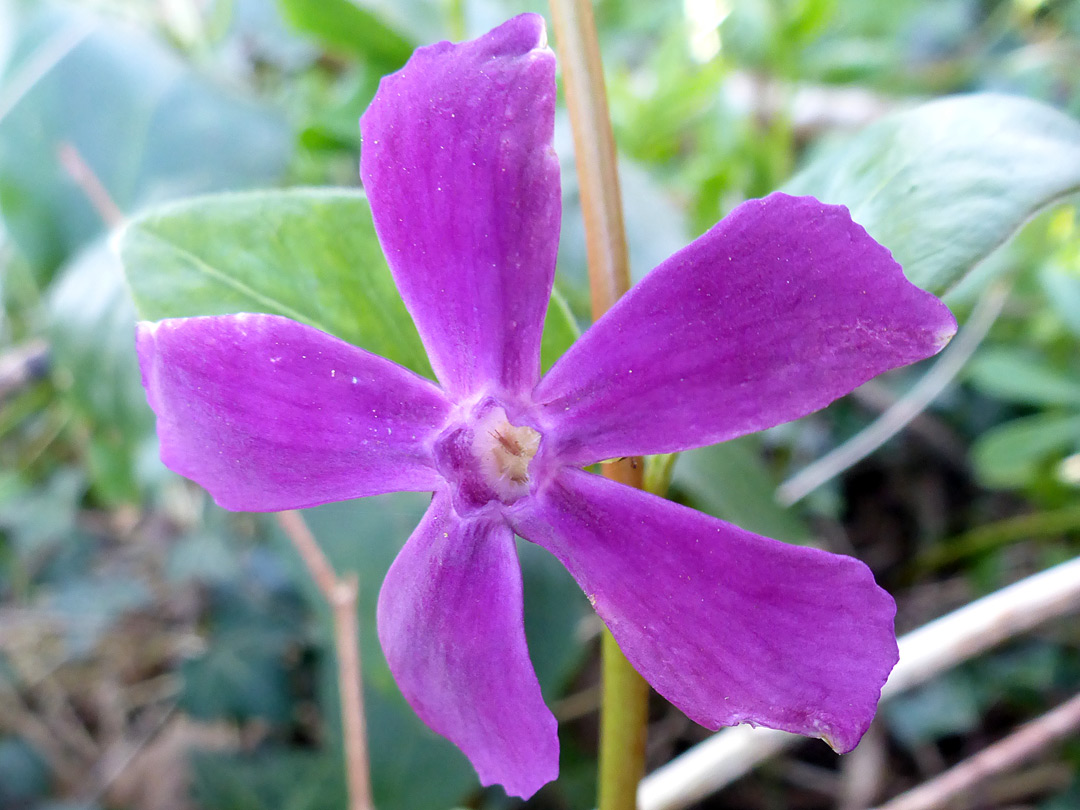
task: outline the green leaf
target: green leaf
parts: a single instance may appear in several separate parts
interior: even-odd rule
[[[1080,380],[1070,376],[1047,364],[1045,360],[1031,352],[1019,348],[998,347],[981,351],[973,360],[966,373],[969,381],[982,392],[1002,400],[1033,405],[1080,405]]]
[[[77,510],[86,488],[83,473],[76,468],[62,467],[43,485],[30,489],[24,489],[19,481],[9,481],[0,504],[0,528],[6,532],[12,548],[21,557],[28,560],[44,553],[67,541],[76,527]]]
[[[777,483],[763,462],[760,453],[760,440],[752,435],[720,444],[681,453],[674,469],[673,485],[688,496],[692,506],[750,531],[789,542],[803,544],[810,539],[810,532],[793,510],[783,508],[776,501],[774,495]]]
[[[36,806],[48,791],[52,780],[49,765],[33,747],[20,737],[8,737],[0,740],[0,806],[14,808]]]
[[[131,223],[120,236],[119,251],[139,313],[148,320],[245,312],[262,312],[286,316],[328,332],[425,375],[432,375],[421,341],[397,291],[376,237],[367,198],[359,192],[330,189],[304,189],[219,195],[192,199],[152,211]]]
[[[317,810],[346,807],[348,802],[340,757],[325,753],[315,753],[263,746],[255,753],[238,755],[192,751],[191,763],[193,779],[192,792],[198,806],[207,810]]]
[[[165,576],[170,583],[184,583],[192,581],[202,584],[227,584],[239,577],[242,571],[235,543],[214,532],[202,531],[178,538],[170,548],[165,563]]]
[[[1039,278],[1048,302],[1061,319],[1065,326],[1075,337],[1080,338],[1080,262],[1075,268],[1049,262],[1043,268]]]
[[[281,175],[291,150],[291,136],[283,119],[269,109],[203,79],[166,47],[135,28],[98,18],[77,9],[41,4],[20,32],[16,54],[0,86],[0,100],[28,86],[0,122],[0,204],[8,231],[34,266],[47,273],[104,229],[102,218],[58,158],[62,147],[77,153],[122,211],[132,212],[149,203],[212,190],[242,188],[271,182]],[[48,71],[41,72],[42,59],[60,56]]]
[[[132,222],[121,235],[118,248],[139,313],[148,320],[241,312],[263,312],[282,315],[316,327],[430,377],[432,372],[418,334],[396,288],[375,233],[368,201],[361,192],[333,189],[296,189],[219,195],[190,199],[150,212]],[[578,332],[565,304],[555,296],[548,311],[542,348],[545,369],[567,349]]]
[[[566,301],[557,289],[553,289],[550,303],[546,314],[541,344],[541,359],[542,371],[545,372],[564,354],[580,335],[580,331]]]
[[[315,36],[328,48],[374,63],[384,72],[391,72],[402,66],[410,56],[415,45],[396,30],[385,23],[381,17],[351,0],[277,0],[286,18],[296,29]]]
[[[147,606],[151,600],[151,595],[145,583],[133,580],[129,577],[112,574],[88,574],[81,577],[72,576],[52,586],[45,600],[45,607],[56,616],[66,631],[66,649],[69,654],[80,657],[89,655],[101,637],[125,614]]]
[[[1080,444],[1080,415],[1039,414],[1014,420],[988,431],[973,446],[972,455],[977,475],[987,486],[1004,488],[1022,486],[1032,480],[1043,462],[1052,456],[1068,452]]]
[[[138,446],[149,436],[153,426],[152,414],[146,404],[134,347],[134,311],[119,262],[103,240],[86,249],[61,270],[47,301],[48,324],[53,351],[53,372],[63,395],[89,427],[88,459],[97,493],[107,501],[116,502],[134,498],[136,491],[135,456]]]
[[[848,205],[855,221],[893,252],[912,282],[938,295],[948,292],[973,266],[997,248],[1039,210],[1080,189],[1080,124],[1057,110],[1029,99],[988,93],[943,98],[884,118],[849,140],[826,147],[785,187],[790,194],[811,194],[828,203]]]
[[[889,722],[889,729],[908,749],[927,744],[946,735],[955,735],[968,733],[977,726],[982,716],[974,684],[968,671],[952,672],[921,687],[911,694],[903,695],[886,704],[885,713]]]
[[[297,605],[282,593],[266,592],[234,583],[214,591],[215,601],[205,650],[202,655],[184,660],[180,666],[184,684],[179,704],[193,716],[203,719],[262,717],[277,725],[287,722],[292,706],[291,671],[287,654],[300,635],[301,615]]]

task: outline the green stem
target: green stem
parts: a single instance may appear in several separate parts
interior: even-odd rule
[[[590,0],[551,0],[551,10],[562,66],[565,93],[574,137],[576,163],[584,221],[593,315],[598,320],[630,286],[629,263],[619,188],[615,147],[605,89],[597,34]],[[649,687],[623,655],[612,635],[605,630],[602,646],[603,672],[599,789],[599,810],[636,810],[636,790],[643,775]],[[643,487],[643,462],[639,459],[627,459],[604,465],[604,476],[631,486]]]
[[[599,810],[635,810],[637,789],[644,774],[646,736],[650,687],[625,657],[609,629],[605,628],[602,634],[602,671],[601,738],[599,764]],[[645,458],[643,489],[661,496],[666,495],[677,454],[664,454]]]
[[[912,578],[932,572],[974,556],[985,554],[1019,541],[1064,534],[1080,529],[1080,506],[1073,505],[1059,509],[1012,517],[983,525],[952,539],[943,541],[932,549],[918,557],[908,573]]]
[[[645,459],[644,479],[643,488],[647,491],[662,497],[666,496],[672,477],[675,463],[678,457],[677,452],[650,456]]]
[[[635,810],[637,789],[644,772],[649,686],[624,656],[611,632],[605,627],[602,636],[602,693],[599,764],[599,810]]]
[[[451,38],[456,41],[464,40],[467,34],[466,27],[465,0],[449,0],[449,11],[448,15]]]

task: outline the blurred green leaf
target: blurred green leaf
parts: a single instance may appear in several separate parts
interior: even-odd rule
[[[1048,302],[1062,320],[1066,327],[1075,337],[1080,338],[1080,267],[1074,269],[1049,262],[1040,275],[1040,280]]]
[[[947,673],[947,675],[918,688],[914,693],[899,696],[882,707],[891,733],[909,749],[930,743],[946,735],[965,733],[978,726],[981,716],[981,708],[977,696],[976,684],[966,671]]]
[[[1080,124],[1049,106],[1023,98],[991,93],[942,98],[882,119],[848,141],[834,143],[818,153],[784,189],[792,194],[811,194],[825,202],[849,206],[853,219],[892,252],[912,282],[938,295],[948,292],[972,267],[1008,239],[1035,212],[1080,189]]]
[[[317,810],[346,807],[347,801],[340,759],[334,755],[275,749],[248,755],[223,755],[196,752],[191,759],[193,774],[192,793],[199,807],[211,810]]]
[[[180,703],[183,708],[196,717],[206,719],[247,719],[258,717],[274,723],[287,722],[290,713],[292,697],[286,653],[300,636],[299,613],[294,606],[266,594],[254,595],[244,590],[224,588],[217,591],[208,646],[204,654],[184,661],[180,669],[184,683]]]
[[[59,618],[65,630],[67,650],[72,655],[78,657],[89,654],[101,636],[110,629],[117,620],[127,613],[147,605],[152,597],[145,583],[119,575],[91,574],[80,577],[73,576],[52,586],[45,600],[45,606]]]
[[[277,0],[285,16],[294,27],[317,38],[330,49],[351,55],[372,63],[386,74],[402,66],[410,56],[415,45],[388,24],[378,15],[351,0]]]
[[[238,576],[241,570],[235,541],[229,542],[218,534],[204,531],[180,538],[170,547],[165,565],[166,576],[172,582],[183,582],[191,580],[208,584],[226,583]]]
[[[16,482],[11,482],[0,503],[0,527],[8,533],[13,546],[21,557],[29,558],[47,551],[64,540],[75,529],[77,508],[86,488],[85,477],[80,469],[73,468],[61,468],[42,486],[25,490]]]
[[[42,4],[22,29],[12,62],[0,86],[0,97],[18,91],[17,101],[0,123],[0,200],[7,229],[34,266],[48,272],[105,228],[101,215],[88,200],[86,189],[72,179],[70,160],[73,154],[93,173],[120,209],[129,212],[149,203],[209,190],[241,188],[273,181],[282,173],[291,147],[290,134],[282,119],[262,106],[202,79],[163,45],[135,28],[98,18],[71,7]]]
[[[1080,444],[1080,415],[1040,414],[1007,422],[987,432],[978,439],[971,452],[977,475],[984,484],[994,487],[1012,487],[1026,485],[1036,474],[1041,464],[1052,455],[1059,455],[1070,451]]]
[[[19,737],[8,737],[0,740],[0,807],[30,807],[50,788],[51,776],[48,765],[30,745]]]
[[[692,506],[750,531],[794,543],[806,543],[810,538],[810,532],[793,510],[783,508],[776,501],[774,495],[777,483],[763,462],[760,453],[760,440],[752,435],[720,444],[681,453],[674,467],[673,485],[688,496]]]
[[[465,10],[463,5],[455,9],[456,0],[450,3],[433,3],[429,0],[351,0],[377,16],[386,24],[419,43],[433,43],[445,38],[453,24],[450,19],[456,12],[465,17]],[[494,9],[494,19],[491,19],[492,8],[483,9],[474,7],[484,4],[475,4],[468,11],[479,16],[488,15],[487,23],[472,35],[477,36],[503,22],[511,15],[528,9],[520,6],[507,13],[505,9]]]
[[[181,700],[182,707],[194,717],[208,719],[249,719],[256,717],[275,723],[287,721],[290,705],[289,700],[288,675],[277,647],[267,644],[267,639],[258,627],[251,627],[248,632],[231,634],[213,639],[211,648],[202,656],[186,660],[179,666],[184,685]]]
[[[134,466],[135,451],[153,429],[152,415],[146,404],[134,348],[134,311],[118,260],[105,242],[99,240],[62,269],[48,299],[47,308],[53,355],[53,373],[65,397],[74,404],[89,426],[88,458],[96,492],[106,500],[115,502],[134,498],[137,490]]]
[[[303,189],[221,195],[187,200],[151,212],[132,222],[120,237],[120,254],[140,314],[149,320],[240,312],[267,312],[286,316],[313,326],[426,375],[433,375],[417,331],[398,293],[376,237],[367,198],[359,192],[331,189]],[[543,347],[545,364],[551,364],[569,346],[578,331],[565,306],[558,300],[548,310]]]
[[[1080,379],[1073,378],[1050,365],[1042,358],[1029,351],[1010,346],[1000,346],[982,350],[972,361],[966,372],[968,380],[982,392],[1001,400],[1036,405],[1080,405]]]
[[[580,331],[566,301],[557,289],[553,289],[545,321],[541,344],[541,361],[542,371],[546,372],[579,337]]]

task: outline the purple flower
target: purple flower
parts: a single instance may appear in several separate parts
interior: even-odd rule
[[[510,793],[527,797],[558,774],[556,721],[543,702],[526,646],[515,533],[552,551],[570,570],[635,667],[670,701],[707,728],[747,722],[820,737],[841,752],[853,749],[871,721],[883,683],[897,659],[892,600],[857,559],[784,544],[582,470],[603,459],[680,451],[766,428],[819,409],[878,373],[932,355],[952,337],[956,322],[939,300],[908,283],[888,252],[851,221],[845,208],[778,194],[743,204],[710,231],[656,268],[580,339],[541,380],[538,347],[554,273],[560,218],[559,168],[552,148],[556,65],[539,16],[523,14],[473,42],[422,47],[401,71],[385,78],[361,123],[364,142],[361,170],[380,242],[442,386],[306,325],[273,315],[244,314],[139,324],[138,351],[166,465],[200,483],[227,509],[271,512],[398,490],[433,491],[430,509],[389,570],[378,604],[379,638],[401,691],[424,721],[467,753],[484,784],[502,783]]]

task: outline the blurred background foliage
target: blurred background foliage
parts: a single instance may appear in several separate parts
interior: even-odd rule
[[[339,721],[328,613],[291,547],[265,517],[224,513],[197,488],[163,469],[134,360],[132,291],[148,316],[234,310],[243,304],[185,290],[184,262],[147,247],[138,266],[160,268],[152,283],[130,271],[130,288],[110,239],[126,218],[196,194],[303,186],[357,187],[358,119],[383,75],[400,67],[419,43],[478,35],[512,14],[545,6],[517,0],[3,0],[0,20],[0,808],[288,809],[343,806]],[[1065,116],[1007,99],[927,113],[921,103],[954,93],[989,91],[1024,97],[1080,118],[1080,1],[1061,0],[599,0],[597,8],[622,175],[633,270],[637,278],[744,200],[782,187],[832,195],[899,256],[919,283],[947,296],[962,321],[990,283],[1010,285],[1003,311],[955,385],[883,450],[786,510],[773,497],[778,483],[868,425],[926,372],[926,365],[895,372],[819,414],[765,434],[690,453],[676,462],[673,497],[762,533],[860,555],[898,599],[900,632],[1076,552],[1080,531],[1080,214],[1070,194],[1080,188],[1080,147]],[[424,496],[402,495],[310,509],[308,519],[336,566],[361,576],[361,637],[377,806],[383,809],[514,806],[498,789],[480,790],[464,757],[418,722],[396,690],[374,638],[374,606],[382,576],[423,510]],[[882,712],[889,794],[932,774],[1058,702],[1080,683],[1079,629],[1064,622],[970,663],[891,704]],[[306,192],[268,192],[139,218],[124,242],[125,256],[176,227],[223,263],[261,254],[268,230],[288,226],[318,282],[289,292],[309,316],[372,348],[387,334],[376,319],[401,309],[363,227],[350,233],[350,197],[320,213],[284,217],[282,205]],[[544,553],[523,543],[527,636],[546,696],[561,720],[562,776],[529,804],[537,808],[589,808],[594,792],[597,623],[565,571]],[[809,743],[701,806],[835,808],[841,787],[834,755]],[[999,802],[1055,810],[1080,806],[1080,748],[1073,744],[996,789]],[[587,318],[583,239],[567,122],[561,111],[556,130],[566,205],[557,284],[580,328]],[[894,182],[923,131],[950,115],[963,138],[883,208],[856,194],[862,182]],[[658,766],[705,736],[678,713],[656,699],[648,761]],[[957,160],[971,160],[968,192],[949,212],[917,189],[962,183]],[[553,359],[573,334],[561,312],[549,325],[545,360]],[[409,364],[416,338],[402,333],[380,349]],[[976,237],[977,251],[950,239],[960,223]],[[1023,222],[1019,235],[981,261]]]

